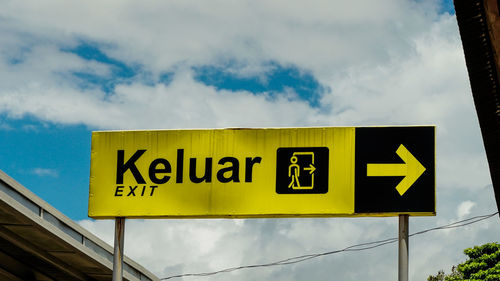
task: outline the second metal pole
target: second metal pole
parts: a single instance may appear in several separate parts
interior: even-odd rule
[[[124,238],[125,218],[121,217],[117,217],[115,220],[115,228],[114,245],[113,266],[113,270],[112,281],[122,281],[123,275],[123,256],[124,242]]]
[[[398,281],[408,281],[408,270],[409,250],[408,252],[409,246],[409,215],[399,215],[399,239],[398,262]]]

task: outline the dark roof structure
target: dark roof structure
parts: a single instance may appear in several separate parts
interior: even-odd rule
[[[63,280],[112,280],[113,248],[48,204],[0,170],[0,280],[18,281],[25,280],[38,280],[42,281]],[[145,280],[156,281],[160,279],[140,265],[125,256],[123,270],[124,280],[135,281],[141,281]]]
[[[499,4],[497,0],[454,0],[455,10],[466,61],[472,93],[487,156],[489,167],[498,208],[500,201],[500,86],[499,78],[500,28]]]

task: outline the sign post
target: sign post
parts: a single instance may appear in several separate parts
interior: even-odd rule
[[[123,266],[124,236],[125,222],[125,218],[121,217],[117,217],[115,220],[115,226],[114,245],[113,266],[113,270],[112,281],[122,281],[123,275]]]
[[[124,218],[242,218],[399,216],[399,281],[408,281],[408,216],[435,216],[435,126],[414,126],[410,127],[350,127],[185,130],[129,131],[115,131],[93,132],[92,137],[91,167],[89,201],[89,217],[97,219],[115,218],[115,259],[114,266],[117,272],[122,270]]]
[[[409,257],[409,215],[399,215],[399,226],[398,245],[399,243],[398,252],[398,281],[408,281]]]

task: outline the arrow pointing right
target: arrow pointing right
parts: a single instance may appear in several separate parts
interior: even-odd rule
[[[313,174],[316,168],[311,164],[310,165],[308,168],[304,168],[304,170],[309,170],[310,171],[309,174]]]
[[[406,148],[402,143],[396,151],[397,155],[406,163],[400,164],[391,164],[381,163],[367,164],[367,176],[383,176],[385,177],[404,176],[400,183],[396,186],[396,189],[401,196],[408,190],[423,173],[426,169]]]

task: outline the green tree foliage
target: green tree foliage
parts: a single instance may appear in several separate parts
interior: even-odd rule
[[[463,277],[462,273],[461,273],[456,269],[458,268],[454,266],[452,267],[452,271],[449,275],[445,275],[444,271],[442,270],[439,271],[437,275],[433,276],[432,275],[427,278],[427,281],[453,281],[464,280]]]
[[[483,245],[470,248],[464,250],[464,253],[468,256],[468,260],[452,268],[452,273],[446,276],[443,271],[439,271],[437,275],[428,277],[427,281],[500,281],[500,244],[496,243],[488,243]]]
[[[438,274],[434,276],[432,275],[427,278],[427,281],[443,281],[445,277],[445,274],[443,270],[439,270],[441,271],[438,271]]]

